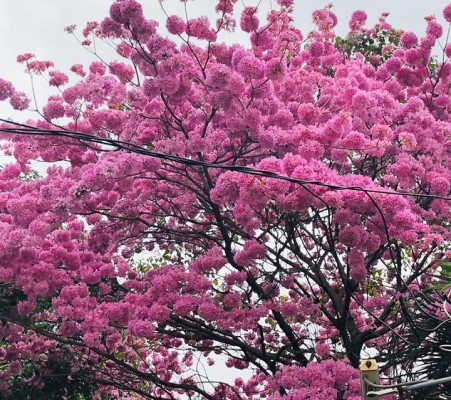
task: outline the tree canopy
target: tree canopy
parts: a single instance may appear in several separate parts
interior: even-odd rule
[[[265,19],[254,6],[234,14],[236,0],[219,0],[216,5],[217,20],[168,15],[165,27],[146,17],[136,0],[116,0],[105,20],[86,24],[80,42],[97,57],[90,65],[74,64],[68,75],[30,53],[17,56],[30,75],[46,79],[55,92],[41,109],[6,79],[0,79],[0,100],[8,100],[15,110],[35,110],[35,119],[1,122],[2,151],[15,159],[0,170],[0,391],[6,399],[261,399],[360,399],[359,360],[373,354],[380,361],[383,377],[390,382],[451,375],[450,356],[443,349],[449,328],[450,232],[451,200],[450,45],[437,18],[428,16],[425,37],[393,28],[383,14],[376,26],[367,28],[365,11],[355,11],[349,23],[350,33],[342,39],[334,34],[337,18],[329,6],[314,12],[315,30],[304,35],[292,22],[293,0],[278,0]],[[249,35],[250,47],[219,42],[218,34],[237,29]],[[99,39],[107,42],[117,51],[117,60],[106,60],[94,50]],[[424,399],[451,394],[444,384],[421,392]],[[439,42],[444,52],[437,58],[432,57],[432,50]],[[451,3],[442,14],[451,23]],[[36,169],[36,164],[48,163],[45,173]],[[78,37],[75,26],[65,29]]]

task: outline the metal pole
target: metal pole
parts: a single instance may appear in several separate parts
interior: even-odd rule
[[[440,378],[439,379],[431,380],[423,382],[410,385],[405,387],[406,390],[412,390],[421,389],[430,386],[451,382],[451,376],[448,377]]]

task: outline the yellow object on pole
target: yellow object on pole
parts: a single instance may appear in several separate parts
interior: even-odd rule
[[[379,372],[379,368],[377,363],[375,359],[367,359],[365,360],[361,360],[359,367],[360,371],[361,383],[361,388],[362,400],[379,400],[381,396],[377,395],[369,395],[368,397],[368,392],[373,390],[371,383],[379,385],[380,381]]]

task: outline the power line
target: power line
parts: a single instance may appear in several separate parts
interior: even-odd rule
[[[282,180],[292,183],[303,185],[312,185],[326,187],[330,189],[339,191],[346,190],[378,194],[402,196],[420,198],[440,199],[447,201],[451,201],[451,197],[437,195],[412,193],[373,189],[368,189],[358,186],[344,186],[326,183],[322,181],[299,179],[281,175],[271,171],[251,167],[211,163],[163,153],[155,152],[131,143],[113,139],[99,137],[74,131],[66,130],[59,130],[43,129],[2,119],[0,117],[0,121],[15,126],[14,128],[0,127],[0,132],[11,134],[61,137],[65,137],[80,141],[85,141],[114,147],[118,149],[144,155],[163,160],[170,161],[189,166],[197,166],[232,171],[257,176]]]

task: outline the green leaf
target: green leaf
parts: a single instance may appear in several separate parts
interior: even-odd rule
[[[451,262],[447,261],[442,261],[444,262],[439,262],[438,265],[442,268],[442,272],[445,272],[447,274],[451,274]]]

